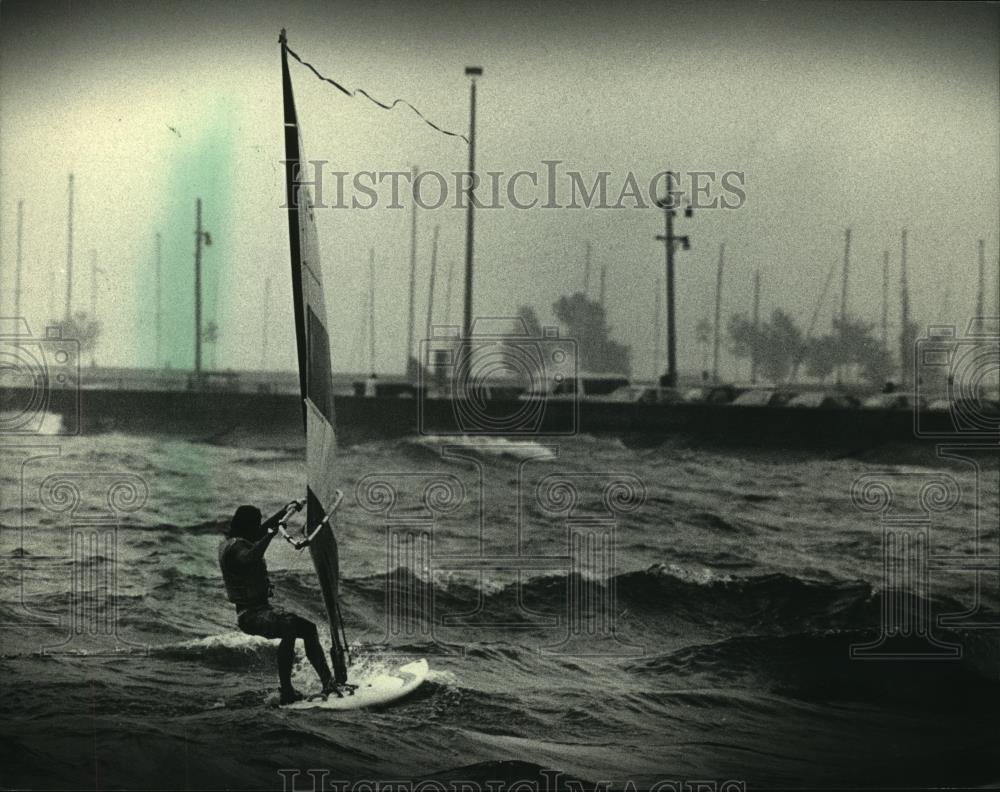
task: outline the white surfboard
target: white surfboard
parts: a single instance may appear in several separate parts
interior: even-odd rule
[[[351,694],[346,693],[341,697],[330,695],[324,699],[320,697],[299,701],[281,708],[291,710],[308,709],[349,710],[388,704],[409,694],[418,688],[426,679],[430,669],[425,658],[402,666],[395,670],[378,672],[371,676],[351,677],[351,683],[358,686]]]

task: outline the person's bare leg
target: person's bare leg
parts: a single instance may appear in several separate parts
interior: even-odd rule
[[[288,704],[303,698],[292,685],[291,676],[294,659],[295,636],[285,636],[280,642],[277,653],[278,671],[280,686],[280,704]]]

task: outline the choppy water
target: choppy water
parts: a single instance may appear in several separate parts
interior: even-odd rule
[[[960,660],[850,660],[848,647],[876,639],[886,597],[880,516],[853,505],[851,486],[865,474],[890,483],[894,514],[921,514],[920,491],[946,510],[931,513],[930,556],[937,558],[975,553],[977,497],[981,499],[979,543],[997,556],[996,458],[978,480],[971,466],[898,466],[889,459],[843,459],[662,448],[631,450],[614,441],[578,437],[545,448],[497,443],[473,453],[415,440],[342,448],[341,486],[346,495],[339,522],[345,618],[359,664],[368,668],[426,655],[434,671],[416,695],[380,712],[289,712],[274,708],[275,646],[238,633],[215,566],[218,536],[236,504],[253,501],[266,511],[302,494],[303,452],[208,445],[161,438],[107,435],[89,438],[39,438],[3,453],[0,522],[3,709],[3,787],[267,787],[280,785],[279,769],[328,768],[331,779],[414,777],[500,759],[558,769],[574,777],[645,786],[662,779],[739,779],[751,786],[986,784],[1000,781],[1000,629],[941,628],[934,619],[981,604],[981,613],[965,619],[987,623],[1000,610],[997,571],[976,574],[934,568],[928,592],[911,580],[903,588],[921,596],[902,610],[918,621],[922,606],[936,640],[962,646]],[[308,556],[277,541],[267,555],[280,604],[324,622]],[[317,684],[303,660],[295,675],[308,692]],[[954,504],[933,500],[953,486]]]

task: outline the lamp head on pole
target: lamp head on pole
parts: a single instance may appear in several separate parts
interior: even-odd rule
[[[465,69],[465,76],[475,77],[480,76],[484,73],[482,67],[476,66],[467,66]]]

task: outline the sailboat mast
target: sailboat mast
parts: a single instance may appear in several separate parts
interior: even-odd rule
[[[720,245],[717,270],[715,303],[713,349],[713,364],[712,375],[713,381],[718,382],[719,378],[719,359],[721,332],[721,303],[723,279],[725,242]]]
[[[417,166],[411,166],[411,223],[409,301],[408,314],[408,329],[405,364],[405,375],[409,378],[413,372],[411,363],[413,356],[415,315],[415,302],[417,247],[417,212],[416,191],[413,186],[417,180],[418,172]]]
[[[847,338],[847,318],[848,296],[849,272],[851,229],[847,228],[845,231],[845,242],[842,273],[842,290],[840,312],[840,330],[839,335],[841,339]],[[837,385],[842,384],[844,375],[844,364],[839,364],[837,370]],[[834,324],[836,327],[836,320]]]
[[[985,242],[981,238],[978,243],[978,280],[976,310],[975,314],[976,318],[985,316]]]
[[[98,263],[98,255],[96,249],[91,249],[91,282],[90,287],[91,307],[90,316],[91,320],[95,320],[97,316],[97,287]]]
[[[73,257],[74,187],[74,176],[70,172],[68,180],[68,219],[67,252],[66,289],[65,299],[64,320],[68,321],[71,317],[71,308],[73,281]]]
[[[753,289],[752,318],[755,338],[759,338],[759,331],[760,327],[759,320],[760,292],[761,279],[759,268],[754,273]],[[751,384],[756,384],[757,380],[757,355],[752,353],[751,356],[751,371],[750,376]]]
[[[910,340],[909,299],[907,277],[907,231],[903,228],[901,236],[901,270],[900,274],[901,306],[900,351],[900,360],[901,376],[904,383],[908,383],[911,377],[910,358],[911,353]]]
[[[368,357],[369,367],[369,373],[375,373],[375,332],[374,309],[375,285],[375,249],[370,248],[369,267],[368,304],[368,333],[369,353]]]
[[[23,226],[23,200],[18,201],[17,223],[16,257],[15,274],[15,289],[14,318],[21,318],[21,288],[22,266],[22,248]]]
[[[271,300],[271,282],[270,278],[266,278],[264,284],[263,315],[262,329],[260,369],[263,371],[267,369],[268,347],[268,330],[270,323],[269,313]]]
[[[439,226],[435,224],[432,243],[431,268],[429,286],[428,304],[426,321],[425,338],[424,340],[425,344],[429,344],[432,337],[434,298],[439,230]]]
[[[155,238],[155,334],[155,353],[154,368],[159,368],[161,363],[161,355],[162,313],[161,302],[162,298],[161,291],[161,233],[156,231]]]
[[[881,331],[883,347],[887,352],[889,348],[888,335],[888,313],[889,291],[889,251],[885,249],[883,256],[882,306]]]

